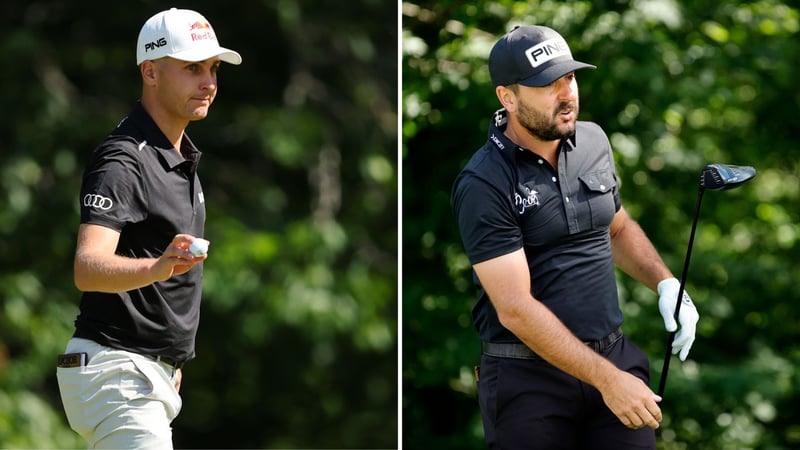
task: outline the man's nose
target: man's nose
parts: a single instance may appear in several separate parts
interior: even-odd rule
[[[575,79],[576,78],[564,77],[559,79],[557,83],[558,89],[558,93],[561,98],[567,98],[574,99],[577,93],[577,83]]]
[[[216,87],[216,74],[209,70],[205,72],[201,81],[200,87],[204,89],[211,89]]]

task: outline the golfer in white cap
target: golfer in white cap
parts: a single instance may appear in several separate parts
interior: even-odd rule
[[[79,198],[81,214],[74,265],[74,282],[82,294],[74,334],[58,361],[57,375],[64,408],[71,427],[87,440],[90,448],[173,448],[171,424],[183,405],[179,393],[184,363],[195,357],[195,339],[199,321],[203,261],[209,257],[204,237],[205,201],[197,170],[201,153],[184,132],[189,122],[205,118],[217,92],[217,71],[222,61],[240,65],[240,54],[220,46],[213,28],[199,12],[174,8],[151,17],[139,32],[137,58],[143,82],[142,96],[125,119],[97,146],[86,168]]]

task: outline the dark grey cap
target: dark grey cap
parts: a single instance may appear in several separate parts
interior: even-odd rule
[[[526,86],[539,87],[545,86],[567,74],[578,69],[589,68],[596,68],[596,66],[577,61],[572,58],[571,52],[565,39],[553,29],[542,26],[518,26],[506,34],[495,44],[490,53],[489,60],[489,70],[492,81],[495,86],[505,86],[518,83]]]

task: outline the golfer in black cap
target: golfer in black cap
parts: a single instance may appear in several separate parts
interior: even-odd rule
[[[679,328],[673,317],[679,284],[646,236],[621,204],[612,151],[605,132],[595,123],[578,121],[579,101],[575,70],[595,67],[573,59],[566,41],[555,30],[540,26],[517,27],[497,41],[489,57],[489,70],[501,108],[491,118],[487,142],[474,155],[455,181],[451,199],[467,254],[473,267],[480,298],[473,310],[474,323],[482,341],[481,366],[475,370],[486,441],[491,448],[524,449],[655,449],[655,431],[661,421],[660,398],[649,387],[649,363],[645,354],[622,334],[623,317],[618,303],[615,265],[659,294],[659,308],[669,332]],[[686,294],[679,318],[680,326],[672,350],[685,360],[694,340],[698,312]]]

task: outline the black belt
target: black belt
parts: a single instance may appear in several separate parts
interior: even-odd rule
[[[520,343],[495,343],[482,341],[482,353],[486,355],[500,357],[520,359],[531,359],[536,360],[543,359],[524,344]],[[609,348],[623,336],[622,330],[618,328],[602,339],[594,341],[584,341],[584,343],[596,352],[600,353]]]
[[[166,364],[170,366],[174,369],[182,369],[186,361],[177,361],[167,357],[154,355],[150,355],[155,361],[160,362]]]

